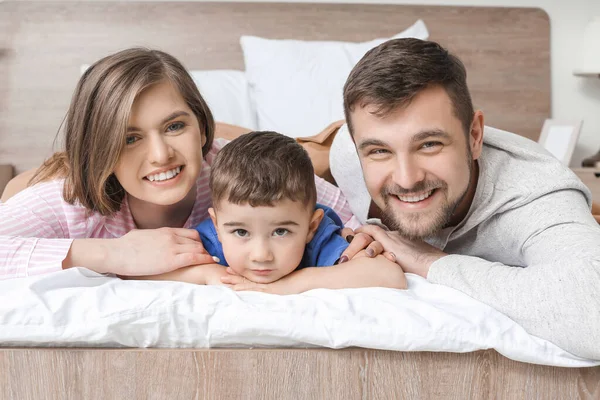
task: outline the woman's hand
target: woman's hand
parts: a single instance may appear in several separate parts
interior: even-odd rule
[[[70,250],[63,263],[63,268],[69,268],[75,266],[82,266],[100,273],[111,273],[128,276],[151,275],[166,273],[177,269],[194,265],[214,263],[216,261],[205,250],[200,240],[199,234],[196,230],[180,228],[161,228],[155,229],[132,230],[122,237],[115,239],[78,239],[74,240]]]
[[[383,246],[366,233],[356,233],[350,228],[343,228],[341,234],[350,244],[347,249],[341,254],[339,263],[343,263],[356,257],[359,253],[363,256],[365,255],[372,258],[382,253],[383,251]],[[363,249],[365,253],[361,253]]]

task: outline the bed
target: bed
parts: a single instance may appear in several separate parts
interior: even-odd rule
[[[113,325],[110,317],[125,311],[123,303],[104,308],[90,306],[104,290],[131,294],[132,285],[75,269],[58,278],[45,277],[26,280],[22,286],[1,286],[0,398],[391,398],[600,398],[600,366],[588,360],[581,360],[521,331],[493,309],[447,291],[448,302],[436,302],[440,326],[457,327],[417,343],[432,321],[402,336],[402,324],[394,320],[392,341],[375,328],[393,325],[383,315],[369,322],[369,333],[344,329],[345,310],[365,307],[366,299],[387,305],[397,293],[315,291],[285,300],[305,308],[290,308],[288,315],[301,317],[310,308],[316,313],[326,310],[322,335],[306,330],[279,332],[282,325],[264,319],[265,334],[258,334],[256,326],[249,322],[240,309],[218,321],[199,315],[174,321],[167,319],[169,306],[200,302],[206,293],[175,284],[135,283],[140,303],[129,316],[139,321],[134,312],[147,313],[146,337],[127,324]],[[395,35],[421,18],[426,23],[430,39],[439,41],[461,57],[467,66],[474,103],[486,112],[486,124],[537,139],[544,119],[550,116],[550,56],[548,16],[540,9],[424,6],[266,3],[199,3],[5,2],[0,5],[0,163],[13,165],[17,173],[36,166],[49,155],[82,66],[124,47],[143,45],[166,50],[180,59],[191,70],[245,70],[245,60],[240,47],[240,36],[251,35],[263,38],[362,42]],[[259,304],[284,318],[281,302],[268,295],[245,294],[235,298],[223,289],[213,295],[240,304]],[[413,290],[400,295],[431,306],[432,289],[415,277],[410,277]],[[15,323],[14,299],[29,303],[26,323]],[[81,332],[66,333],[63,315],[80,315]],[[148,293],[156,290],[164,296],[161,309],[148,300]],[[488,334],[480,342],[456,340],[480,331]],[[469,305],[470,314],[453,313],[452,305]],[[168,296],[185,293],[190,295],[178,302]],[[472,325],[452,325],[450,316]],[[210,330],[200,330],[201,322],[209,321]],[[446,347],[438,341],[446,337]]]

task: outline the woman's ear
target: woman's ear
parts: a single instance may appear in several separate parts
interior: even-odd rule
[[[309,230],[307,236],[306,243],[309,243],[313,238],[320,224],[320,223],[324,216],[324,212],[322,209],[318,208],[316,209],[315,209],[311,217],[311,219],[309,225]]]

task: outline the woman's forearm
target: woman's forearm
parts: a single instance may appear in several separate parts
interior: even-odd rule
[[[63,269],[81,266],[99,273],[119,273],[118,263],[115,262],[114,257],[111,257],[111,247],[113,252],[117,249],[110,245],[116,245],[115,239],[74,239],[68,252],[62,264]]]

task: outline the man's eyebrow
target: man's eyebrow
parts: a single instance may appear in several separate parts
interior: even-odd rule
[[[428,139],[433,138],[450,139],[451,137],[449,133],[440,129],[434,129],[432,130],[425,130],[420,132],[416,134],[411,138],[411,142],[419,142]]]
[[[387,143],[381,140],[377,139],[364,139],[366,140],[360,142],[358,148],[358,150],[363,150],[368,147],[372,146],[383,147],[388,147]]]
[[[163,125],[168,122],[174,119],[182,116],[186,116],[188,117],[191,115],[187,112],[182,110],[180,111],[176,111],[172,113],[165,118],[161,121],[160,125]],[[135,131],[139,131],[142,130],[138,128],[133,126],[129,126],[127,129],[127,132]]]

